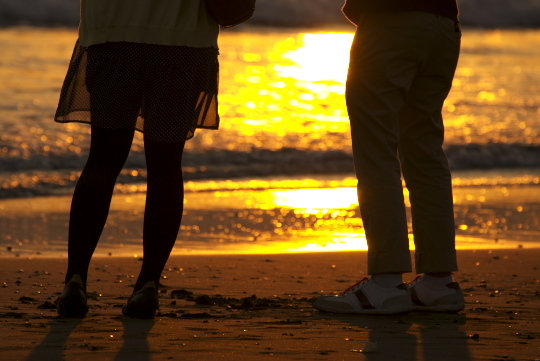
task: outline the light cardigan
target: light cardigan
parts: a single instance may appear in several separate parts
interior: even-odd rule
[[[81,0],[81,20],[79,28],[79,42],[81,46],[88,46],[108,42],[129,42],[164,45],[198,47],[218,47],[217,40],[219,32],[219,25],[208,14],[205,9],[204,0]]]

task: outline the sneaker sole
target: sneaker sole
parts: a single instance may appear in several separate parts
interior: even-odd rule
[[[449,305],[427,306],[422,306],[414,305],[412,309],[413,311],[430,312],[457,312],[461,311],[466,307],[463,305],[458,305],[460,304],[456,305]]]
[[[459,312],[465,308],[465,303],[462,291],[461,290],[456,282],[454,282],[448,285],[455,289],[455,294],[442,297],[438,299],[439,303],[436,302],[430,306],[423,303],[415,289],[414,286],[409,289],[411,294],[413,311],[430,312]]]

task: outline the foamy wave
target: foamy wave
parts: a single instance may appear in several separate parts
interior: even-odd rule
[[[540,146],[535,144],[528,145],[520,144],[507,144],[495,143],[493,144],[480,144],[458,145],[452,145],[447,147],[446,152],[453,169],[487,169],[506,168],[529,167],[540,167]]]
[[[346,151],[309,151],[290,148],[284,148],[277,151],[265,149],[255,149],[250,152],[219,150],[199,153],[187,152],[184,156],[184,172],[186,180],[208,180],[268,177],[281,177],[351,175],[354,171],[352,154]],[[0,198],[22,197],[39,195],[58,194],[68,191],[73,187],[84,164],[86,156],[67,153],[63,155],[58,154],[47,157],[40,155],[20,157],[0,157],[0,169],[5,170],[0,175]],[[453,170],[527,168],[540,168],[540,145],[508,144],[471,144],[469,145],[449,145],[446,150],[451,166]],[[144,156],[141,152],[132,152],[124,170],[119,179],[119,183],[126,185],[144,183],[146,179]]]
[[[295,26],[308,27],[347,24],[340,10],[345,0],[258,0],[257,12],[251,24],[278,26]],[[459,0],[463,24],[470,26],[493,27],[535,27],[540,26],[540,0],[519,0],[515,1],[503,0]],[[78,25],[79,7],[79,0],[0,0],[0,25],[26,24],[33,25],[55,25],[74,26]]]
[[[279,175],[302,174],[323,174],[346,173],[352,171],[352,155],[349,150],[318,151],[292,148],[283,148],[279,150],[274,150],[254,148],[250,151],[243,151],[220,149],[195,152],[186,151],[183,158],[184,166],[192,170],[187,173],[202,174],[203,178],[219,178],[274,174]],[[487,144],[455,144],[445,147],[452,169],[483,169],[529,167],[540,167],[540,145],[532,144],[516,144],[491,143]],[[61,153],[8,153],[0,157],[0,168],[4,172],[78,170],[83,166],[87,156],[87,152],[77,153],[65,151]],[[141,150],[133,150],[126,164],[126,168],[133,169],[145,168],[144,155]],[[222,169],[214,174],[211,170],[214,166],[228,169],[225,175]]]

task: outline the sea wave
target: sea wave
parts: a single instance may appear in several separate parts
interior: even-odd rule
[[[289,148],[283,148],[276,151],[265,149],[254,149],[249,152],[222,150],[199,152],[185,152],[183,163],[185,180],[214,180],[271,177],[292,178],[304,176],[312,177],[323,176],[352,175],[354,171],[352,154],[347,151],[338,150],[330,151],[314,151]],[[67,153],[63,155],[43,155],[0,157],[0,167],[3,171],[0,175],[0,198],[26,197],[41,195],[62,194],[72,189],[85,162],[86,156],[84,152],[80,154]],[[491,170],[517,168],[540,168],[540,145],[510,144],[497,144],[474,144],[450,145],[445,149],[453,171],[468,170]],[[146,177],[144,155],[141,151],[133,151],[118,181],[126,190],[137,191],[141,189],[136,185],[145,183]]]
[[[282,26],[293,27],[315,27],[347,24],[340,10],[344,0],[257,0],[257,12],[250,24],[257,25]],[[485,27],[540,27],[540,0],[460,0],[460,6],[463,25]],[[48,26],[76,26],[78,22],[80,0],[0,0],[0,25],[17,25],[22,24]]]
[[[322,151],[284,147],[278,150],[256,148],[246,151],[221,149],[197,151],[185,151],[183,164],[195,178],[235,178],[262,175],[333,174],[349,173],[353,171],[353,158],[350,150],[330,150]],[[540,144],[520,144],[488,143],[486,144],[450,144],[445,149],[452,169],[487,169],[529,167],[540,167]],[[87,157],[87,152],[78,153],[66,151],[61,153],[5,153],[0,159],[0,168],[3,173],[8,172],[15,173],[19,172],[77,170],[82,168]],[[133,150],[126,164],[126,169],[140,169],[145,168],[144,152],[140,149]],[[218,168],[220,171],[211,171]]]

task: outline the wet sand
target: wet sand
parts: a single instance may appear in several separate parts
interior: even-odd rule
[[[188,182],[182,226],[173,254],[270,254],[296,252],[366,250],[367,246],[359,210],[354,179],[336,180],[330,179],[279,180],[272,183],[266,180],[221,184],[217,182]],[[493,185],[489,180],[476,177],[470,179],[462,177],[456,180],[454,191],[458,249],[540,248],[540,186],[525,178],[507,177],[500,180],[493,178]],[[0,257],[65,257],[71,196],[63,196],[0,199]],[[107,224],[96,252],[97,256],[125,256],[142,255],[141,240],[145,198],[144,190],[123,194],[121,186],[114,195]]]
[[[61,290],[65,259],[34,259],[2,258],[0,314],[1,331],[0,358],[4,360],[209,360],[213,359],[236,360],[342,360],[346,359],[385,360],[540,360],[540,249],[499,249],[491,251],[459,251],[461,271],[455,275],[466,292],[466,310],[457,314],[427,314],[415,312],[407,315],[387,316],[343,316],[321,313],[310,306],[312,298],[341,291],[363,276],[366,265],[366,252],[344,252],[265,255],[173,256],[163,274],[160,313],[154,321],[128,319],[121,316],[121,308],[129,295],[141,262],[138,258],[96,258],[92,264],[89,282],[90,312],[86,319],[58,319],[52,304]]]
[[[311,307],[312,300],[318,296],[340,292],[365,275],[367,253],[358,251],[297,253],[311,242],[322,250],[338,245],[358,248],[362,237],[355,204],[334,204],[335,199],[354,199],[354,189],[343,189],[339,196],[318,197],[331,189],[267,190],[213,190],[188,193],[183,226],[178,245],[163,274],[160,315],[152,321],[126,319],[121,316],[121,309],[130,293],[140,266],[140,238],[145,194],[119,194],[114,197],[111,214],[95,259],[91,265],[89,282],[90,314],[83,320],[57,318],[53,303],[62,289],[65,266],[66,229],[70,196],[0,200],[1,253],[0,288],[0,359],[37,361],[78,360],[263,360],[269,358],[280,360],[497,360],[540,360],[540,258],[538,218],[540,207],[540,186],[466,184],[455,188],[458,246],[469,249],[459,251],[461,271],[455,275],[466,293],[466,310],[457,314],[425,314],[416,312],[406,315],[376,317],[323,314]],[[328,200],[328,208],[321,212],[297,206],[296,199],[309,200],[315,197],[318,204]]]

